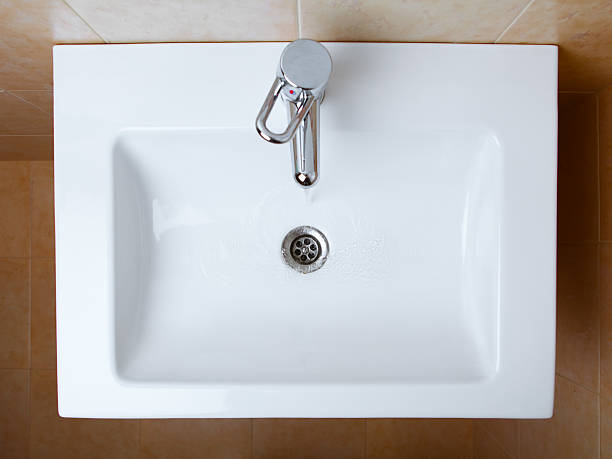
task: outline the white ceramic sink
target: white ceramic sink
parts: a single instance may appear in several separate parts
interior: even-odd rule
[[[57,46],[54,51],[59,410],[64,417],[549,417],[552,411],[554,372],[556,188],[556,47],[535,46],[328,43],[335,68],[321,110],[321,179],[308,193],[294,184],[288,145],[272,145],[259,138],[253,124],[285,43],[244,44],[200,44]],[[280,255],[285,233],[302,224],[321,229],[330,243],[329,259],[319,271],[304,275],[290,269]],[[282,125],[285,115],[276,113],[273,122]]]

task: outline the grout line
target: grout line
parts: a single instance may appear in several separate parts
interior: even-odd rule
[[[52,115],[50,113],[44,110],[35,104],[17,95],[12,92],[7,90],[6,93],[15,98],[35,108],[39,111],[45,114],[50,115]],[[42,90],[45,91],[47,90]],[[52,134],[47,134],[50,135]]]
[[[364,421],[365,432],[364,435],[364,458],[367,459],[368,455],[368,418],[365,418]]]
[[[29,362],[29,368],[32,369],[32,334],[31,330],[32,318],[32,258],[32,220],[33,198],[33,186],[32,167],[31,163],[28,163],[29,194],[29,205],[28,214],[29,212],[28,223],[29,226],[28,231],[29,235],[28,248],[29,259],[28,260],[28,331],[28,340],[29,354],[28,358]]]
[[[521,421],[519,418],[517,421],[517,426],[518,454],[518,458],[515,459],[521,459],[522,457],[521,435]],[[553,402],[553,416],[554,414],[554,400]]]
[[[26,434],[27,439],[26,450],[27,454],[26,457],[30,458],[31,454],[31,422],[32,418],[31,407],[31,389],[32,373],[31,369],[27,369],[27,378],[26,391],[27,389],[26,402],[27,425]]]
[[[495,40],[494,43],[498,43],[502,38],[519,19],[527,10],[534,2],[536,0],[529,0],[529,1],[518,14],[512,21],[501,33]]]
[[[39,257],[35,256],[35,257],[24,256],[22,257],[0,257],[0,260],[22,260],[26,259],[28,260],[32,259],[41,260],[51,260],[55,259],[55,256],[51,257]],[[31,161],[34,162],[40,162],[38,161]]]
[[[28,260],[32,257],[26,256],[17,256],[19,257],[13,256],[0,256],[0,260],[22,260],[26,259]],[[15,161],[14,162],[18,162],[16,161]],[[14,161],[10,161],[12,162]]]
[[[571,94],[594,95],[598,93],[596,91],[582,90],[559,90],[558,93],[561,94]]]
[[[597,329],[598,333],[597,366],[597,393],[600,394],[601,392],[601,326],[601,319],[602,315],[601,310],[602,309],[601,302],[601,248],[602,247],[598,246],[597,255],[597,310],[598,318]]]
[[[599,99],[599,95],[597,93],[595,97],[596,117],[595,115],[596,128],[596,162],[595,160],[596,168],[597,196],[597,214],[598,218],[597,231],[598,241],[601,241],[601,195],[600,172],[600,140]]]
[[[33,260],[29,259],[28,264],[28,369],[31,369],[33,367],[32,352],[32,261]],[[30,251],[31,249],[31,218],[30,216]]]
[[[56,367],[40,366],[42,367],[31,368],[31,370],[40,371],[46,371],[57,372],[57,367]]]
[[[301,11],[301,0],[296,0],[297,14],[297,21],[298,35],[298,39],[302,39],[302,30]]]
[[[555,372],[556,376],[557,376],[589,392],[598,396],[600,395],[598,392],[583,385],[583,384],[576,381],[558,372]]]
[[[142,419],[138,419],[137,422],[138,422],[137,427],[138,445],[137,452],[137,456],[138,458],[142,457],[142,436],[141,432],[142,428]]]
[[[28,457],[31,455],[31,434],[32,414],[31,410],[32,388],[31,389],[32,381],[32,324],[32,262],[31,258],[32,252],[32,223],[33,189],[32,170],[31,163],[28,163],[29,193],[29,232],[28,255],[29,255],[28,296],[29,309],[28,314],[28,331],[29,353],[29,364],[27,381],[27,388],[28,392],[27,397],[27,416],[28,420],[27,433],[27,446],[26,446]]]
[[[476,438],[476,431],[477,427],[474,424],[474,422],[472,422],[472,426],[471,443],[471,459],[475,459],[476,456],[475,453],[477,443]]]
[[[473,431],[475,433],[477,429],[481,429],[493,442],[497,444],[500,449],[505,453],[506,453],[508,457],[512,458],[512,455],[500,441],[487,429],[483,426],[479,427],[480,426],[474,426]],[[517,421],[521,419],[516,419]],[[518,421],[517,423],[517,428],[518,426]],[[474,421],[475,419],[471,420]]]
[[[30,368],[26,368],[10,367],[0,367],[0,371],[30,371]]]
[[[602,426],[601,419],[601,397],[597,397],[597,413],[598,427],[597,431],[598,437],[597,445],[598,449],[596,458],[600,458],[601,456],[601,430]]]
[[[597,287],[598,341],[597,376],[597,389],[598,395],[601,391],[601,315],[601,249],[601,193],[600,170],[600,121],[599,117],[600,111],[599,102],[599,94],[595,94],[596,110],[596,168],[597,174],[596,178],[597,184],[597,207],[598,223],[597,227],[599,243],[597,253]],[[601,456],[601,441],[602,437],[601,432],[602,425],[601,420],[601,396],[597,396],[598,438],[597,444],[598,450],[597,458]]]
[[[596,95],[596,129],[597,135],[596,150],[597,190],[598,235],[597,266],[597,302],[598,324],[598,357],[597,361],[598,365],[597,378],[597,392],[601,393],[601,245],[601,193],[600,170],[600,122],[599,115],[600,111],[599,102],[599,95]]]
[[[570,246],[568,247],[575,246],[583,246],[594,245],[598,245],[601,243],[598,241],[595,240],[591,241],[559,241],[557,242],[557,246]]]
[[[62,0],[62,1],[79,19],[96,35],[105,43],[111,43],[107,40],[90,25],[73,7],[69,4],[67,0]]]
[[[53,94],[53,90],[51,89],[43,89],[29,90],[9,89],[11,90],[6,90],[7,93],[12,95],[12,96],[16,97],[25,102],[35,107],[44,113],[52,116],[52,112],[49,112],[32,102],[22,97],[17,94],[15,94],[16,91],[21,92],[48,92],[52,94]]]

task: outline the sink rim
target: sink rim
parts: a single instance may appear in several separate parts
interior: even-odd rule
[[[546,45],[481,45],[325,43],[334,58],[336,76],[341,78],[354,53],[365,53],[369,61],[384,62],[388,52],[401,54],[387,84],[399,83],[414,98],[403,116],[416,117],[418,108],[428,114],[425,97],[437,102],[445,95],[452,112],[462,102],[471,121],[493,114],[484,124],[492,127],[504,143],[506,180],[521,180],[523,187],[505,187],[505,198],[513,218],[504,220],[503,232],[521,240],[507,249],[502,272],[506,287],[502,292],[504,305],[500,322],[500,346],[509,357],[495,379],[477,384],[416,385],[342,385],[218,386],[202,387],[126,385],[113,372],[111,361],[111,281],[106,255],[111,239],[109,151],[119,129],[132,126],[210,126],[231,124],[250,128],[284,43],[217,44],[63,45],[54,47],[56,238],[59,414],[66,417],[407,417],[549,417],[552,412],[555,344],[556,147],[557,47]],[[226,88],[213,67],[204,62],[224,62],[224,74],[239,74],[238,69],[256,60],[250,80],[242,87],[254,89],[237,95],[229,91],[212,91],[208,85]],[[338,123],[332,77],[321,122]],[[158,91],[181,76],[183,83],[167,93]],[[527,252],[536,255],[527,268],[519,256]],[[219,108],[214,119],[203,100]],[[145,71],[148,80],[124,78]],[[431,85],[410,93],[414,85],[427,83],[429,77]],[[376,70],[369,67],[359,69],[364,78]],[[435,66],[442,67],[440,74],[426,73]],[[481,116],[467,103],[476,101]],[[433,85],[447,82],[433,93]],[[241,109],[224,109],[223,103]]]

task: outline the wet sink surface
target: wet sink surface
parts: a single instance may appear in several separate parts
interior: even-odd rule
[[[356,132],[340,132],[324,144],[330,154],[326,162],[326,180],[312,190],[299,189],[292,181],[283,159],[273,154],[249,129],[124,131],[115,150],[115,246],[117,354],[120,375],[127,379],[150,381],[262,382],[432,382],[480,380],[489,377],[495,369],[494,353],[499,267],[500,148],[493,136],[478,132],[404,132],[405,137],[386,140],[394,146],[387,155],[372,155],[378,142],[375,136]],[[281,243],[287,231],[302,224],[314,225],[326,235],[332,249],[322,270],[306,275],[290,270],[281,258]],[[354,179],[362,168],[370,172],[362,181]],[[212,163],[216,173],[209,175],[205,172]]]
[[[556,48],[544,46],[328,44],[335,66],[321,114],[321,180],[307,192],[293,182],[287,145],[273,146],[259,139],[252,124],[284,44],[64,46],[55,48],[59,403],[62,415],[96,417],[378,416],[541,417],[551,414],[554,370],[554,281],[556,133]],[[319,228],[329,242],[329,258],[320,270],[304,275],[283,262],[280,247],[287,232],[301,224]],[[251,80],[240,84],[220,71],[221,64],[254,68]],[[121,63],[126,67],[120,75],[107,70]]]

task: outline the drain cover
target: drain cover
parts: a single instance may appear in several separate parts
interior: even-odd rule
[[[318,270],[326,261],[329,249],[328,242],[323,233],[314,227],[306,226],[301,226],[293,229],[286,235],[283,241],[281,250],[284,261],[292,268],[303,273],[309,273]]]
[[[306,265],[312,263],[318,259],[320,252],[319,244],[317,242],[312,236],[300,236],[291,243],[290,253],[292,257],[297,263]]]

